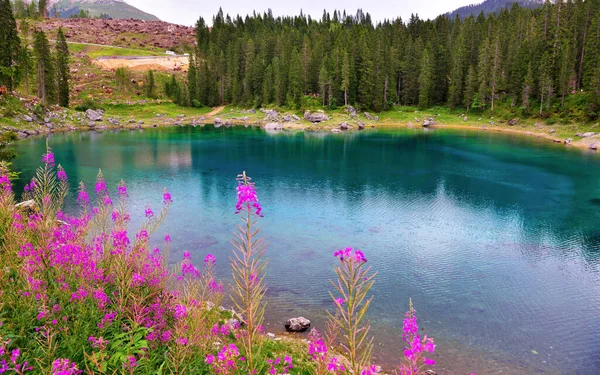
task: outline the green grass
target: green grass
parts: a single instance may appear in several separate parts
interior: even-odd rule
[[[173,103],[167,102],[163,103],[156,103],[129,105],[125,104],[109,104],[103,106],[107,117],[116,117],[143,120],[157,119],[157,114],[163,115],[166,117],[174,118],[180,115],[186,115],[186,117],[199,116],[209,113],[212,109],[208,107],[196,108],[180,107]]]
[[[143,49],[125,48],[105,46],[98,46],[86,44],[78,43],[69,43],[70,51],[75,53],[82,52],[89,56],[91,59],[95,59],[101,56],[158,56],[161,54],[157,51]]]

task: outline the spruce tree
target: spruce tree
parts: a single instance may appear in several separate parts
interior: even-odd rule
[[[470,65],[467,76],[467,80],[465,85],[464,98],[464,103],[467,109],[468,113],[473,106],[479,85],[478,84],[477,74],[473,65]]]
[[[35,31],[34,42],[34,53],[36,60],[38,95],[45,105],[55,104],[57,96],[56,90],[55,69],[55,63],[51,53],[49,43],[45,33],[39,30]]]
[[[58,104],[63,107],[69,107],[69,97],[70,93],[69,86],[70,75],[69,64],[69,48],[64,34],[62,28],[59,28],[58,31],[56,47],[56,57],[58,92]]]
[[[341,89],[343,90],[344,96],[344,105],[348,107],[348,93],[350,86],[350,65],[348,53],[346,50],[344,53],[342,71],[342,85]]]
[[[430,102],[432,93],[432,77],[433,79],[432,63],[430,57],[430,53],[427,48],[423,53],[421,60],[420,68],[419,83],[419,107],[426,108],[430,106]]]
[[[10,0],[0,0],[0,86],[5,86],[9,91],[13,90],[18,83],[18,62],[20,55],[21,42],[18,35],[17,26],[14,16]]]
[[[144,84],[145,93],[146,97],[151,98],[155,98],[155,83],[154,74],[153,70],[149,70],[147,74],[146,75],[146,80]]]
[[[294,49],[292,53],[291,58],[289,73],[289,89],[287,95],[288,99],[287,100],[289,105],[293,105],[297,108],[301,108],[302,99],[303,95],[302,70],[301,58],[300,54],[297,49]]]
[[[329,81],[330,81],[325,62],[325,60],[324,59],[320,70],[319,77],[319,81],[320,93],[322,100],[322,105],[325,106],[326,100],[326,95],[328,92],[328,87]]]
[[[39,0],[38,4],[38,8],[39,16],[43,18],[47,18],[48,14],[47,5],[48,7],[47,0]]]

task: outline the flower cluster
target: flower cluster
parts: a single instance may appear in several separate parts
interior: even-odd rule
[[[235,344],[230,344],[222,346],[223,347],[216,357],[214,355],[210,354],[206,356],[205,361],[207,364],[212,366],[216,374],[222,375],[226,375],[235,373],[238,368],[238,362],[245,360],[244,357],[240,357],[239,350]]]
[[[58,359],[53,362],[52,375],[80,375],[83,371],[78,369],[76,364],[72,362],[68,359]]]
[[[47,166],[51,168],[54,167],[55,161],[54,154],[50,151],[47,152],[49,153],[44,154],[42,158],[42,163],[43,161],[46,165]]]
[[[314,361],[323,361],[327,358],[328,349],[321,335],[316,329],[312,329],[309,335],[309,354],[310,358]]]
[[[435,349],[435,344],[433,338],[429,338],[425,336],[421,338],[417,321],[416,312],[413,307],[411,301],[409,311],[405,314],[405,318],[403,322],[403,333],[402,337],[406,345],[404,349],[404,356],[405,358],[400,367],[400,375],[410,375],[419,373],[426,366],[431,366],[435,364],[435,360],[424,357],[425,352],[434,353]]]
[[[15,349],[11,351],[7,351],[6,344],[9,343],[0,344],[0,373],[4,373],[6,372],[13,371],[18,374],[22,374],[28,371],[32,371],[33,367],[26,361],[19,364],[19,359],[21,355],[20,349]]]
[[[253,213],[260,217],[263,217],[262,212],[262,208],[258,200],[257,193],[255,186],[253,183],[244,184],[240,182],[237,188],[237,195],[236,214],[240,213],[243,209],[247,209],[251,214],[253,210]]]
[[[292,359],[291,357],[286,355],[282,360],[281,358],[269,359],[266,361],[270,368],[269,369],[268,373],[272,375],[289,374],[289,370],[293,368]]]
[[[349,247],[344,249],[336,251],[334,254],[335,257],[340,259],[340,261],[344,261],[349,259],[353,260],[357,263],[364,263],[368,262],[363,252],[357,249],[353,251],[353,248]]]
[[[327,366],[327,370],[332,373],[338,375],[342,374],[346,371],[345,367],[337,357],[331,357],[331,358]]]

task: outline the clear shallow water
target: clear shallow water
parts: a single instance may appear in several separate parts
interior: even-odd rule
[[[400,353],[401,319],[411,297],[418,311],[420,324],[438,343],[438,373],[455,374],[535,373],[600,374],[600,157],[522,137],[451,130],[424,131],[405,129],[336,135],[314,133],[268,134],[259,129],[188,127],[114,133],[74,133],[50,136],[49,143],[72,180],[82,180],[91,187],[99,167],[113,186],[125,178],[133,204],[130,209],[139,220],[147,203],[159,207],[164,186],[172,192],[175,202],[162,231],[172,236],[174,262],[188,249],[199,264],[209,251],[217,256],[220,277],[227,279],[230,273],[227,262],[231,249],[229,242],[238,219],[234,214],[236,175],[244,169],[257,183],[265,215],[262,232],[268,239],[269,327],[274,332],[286,318],[304,314],[320,327],[331,304],[328,293],[336,249],[351,246],[363,249],[378,277],[373,292],[375,296],[370,315],[376,337],[376,360],[390,365]],[[31,178],[45,148],[45,138],[28,139],[14,145],[20,157],[14,163],[25,179]]]

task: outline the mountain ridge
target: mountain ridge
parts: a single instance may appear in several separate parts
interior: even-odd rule
[[[466,18],[472,15],[476,17],[483,12],[486,16],[492,13],[498,13],[503,9],[511,8],[515,3],[522,7],[533,8],[541,7],[545,2],[545,0],[487,0],[482,2],[461,7],[445,14],[448,17],[452,19],[457,16],[462,19]],[[551,0],[552,4],[557,0]]]
[[[48,0],[48,10],[51,11],[55,7],[62,18],[68,18],[69,16],[78,14],[81,10],[86,11],[92,16],[99,16],[103,14],[107,15],[113,19],[133,19],[151,21],[159,21],[160,19],[154,15],[143,11],[129,4],[123,0]]]

